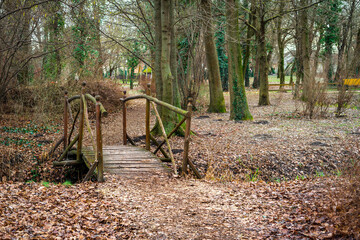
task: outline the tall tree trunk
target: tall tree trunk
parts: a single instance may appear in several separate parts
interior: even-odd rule
[[[303,63],[301,57],[302,50],[301,33],[301,27],[299,17],[299,13],[295,12],[295,30],[296,38],[295,36],[296,49],[294,63],[294,67],[296,70],[296,74],[295,89],[294,98],[299,98],[300,94],[300,85],[302,81],[303,71]],[[293,7],[297,7],[296,5]]]
[[[333,80],[332,76],[333,76],[332,56],[332,47],[330,44],[326,43],[325,44],[325,52],[324,59],[325,57],[324,70],[325,78],[328,83],[332,82]]]
[[[277,21],[276,26],[277,24],[277,36],[279,60],[278,65],[278,76],[280,80],[280,84],[285,84],[285,78],[284,59],[284,50],[285,46],[283,38],[282,23],[282,16],[285,4],[285,2],[284,1],[280,1],[279,6],[279,12],[280,16]],[[284,86],[280,86],[280,89],[284,88],[282,87]]]
[[[181,107],[181,102],[179,89],[178,78],[177,68],[178,66],[177,58],[178,56],[176,43],[177,43],[176,39],[174,17],[175,1],[173,0],[171,2],[170,20],[171,32],[171,46],[170,61],[170,65],[171,71],[173,78],[173,102],[172,104],[177,107]]]
[[[239,0],[227,0],[227,9],[226,13],[227,21],[228,46],[229,58],[229,80],[230,102],[230,119],[241,120],[253,120],[248,107],[244,83],[244,76],[242,62],[242,51],[240,43],[240,30],[238,22],[239,12]]]
[[[46,25],[44,28],[44,32],[46,43],[45,48],[45,52],[48,52],[43,61],[44,65],[43,66],[46,80],[51,81],[57,81],[60,79],[62,70],[61,57],[60,49],[59,48],[62,41],[63,23],[61,12],[61,2],[49,2],[49,8],[50,16],[46,21]]]
[[[323,31],[321,31],[320,34],[319,38],[316,44],[316,48],[314,56],[314,62],[313,67],[311,72],[311,76],[313,79],[314,82],[317,74],[317,72],[319,62],[319,58],[321,47],[321,40],[323,37]]]
[[[260,60],[259,49],[257,46],[256,52],[255,63],[254,74],[254,78],[253,82],[252,87],[256,89],[259,88],[260,82],[260,73],[259,75],[260,69]]]
[[[250,86],[249,77],[249,61],[250,57],[251,39],[255,33],[249,25],[247,28],[247,35],[245,47],[245,51],[243,63],[243,71],[245,75],[245,87],[249,87]],[[251,23],[249,24],[253,24],[253,19],[254,7],[252,3],[251,7],[250,12],[251,10],[251,14],[246,14],[249,22]],[[244,2],[244,8],[247,8],[248,6],[248,1],[246,0]]]
[[[74,64],[72,64],[72,72],[76,77],[76,75],[81,79],[85,73],[84,69],[85,59],[87,57],[86,48],[85,43],[86,45],[86,38],[88,34],[87,18],[85,10],[85,2],[87,1],[81,1],[77,6],[76,10],[73,15],[73,19],[75,19],[75,27],[73,28],[74,34],[74,38],[75,48],[73,53],[74,57]]]
[[[30,10],[26,10],[21,13],[23,13],[21,26],[22,30],[22,36],[20,36],[22,39],[23,43],[21,44],[22,46],[17,54],[18,54],[19,57],[23,59],[28,58],[29,57],[31,48],[30,49],[31,41],[30,25],[31,15]],[[29,79],[29,63],[25,64],[27,65],[21,66],[17,75],[17,79],[19,83],[24,84],[28,83]],[[21,65],[20,61],[18,64]]]
[[[294,75],[296,64],[295,65],[295,61],[292,65],[290,72],[290,79],[289,84],[293,84],[293,73]]]
[[[301,57],[303,68],[303,90],[302,97],[305,101],[306,100],[310,97],[313,85],[310,74],[310,50],[308,22],[308,11],[309,10],[305,9],[300,12],[301,36],[301,46],[302,44],[301,53]],[[308,5],[308,0],[300,0],[301,6],[305,6]]]
[[[161,24],[161,0],[155,0],[154,3],[154,9],[155,13],[154,16],[155,36],[155,54],[154,52],[155,59],[154,57],[155,66],[153,70],[153,78],[155,79],[156,91],[156,97],[161,100],[162,100],[162,91],[163,91],[162,87],[161,60],[161,48],[162,44],[161,37],[161,29],[162,31]],[[159,108],[159,113],[161,113],[161,108]]]
[[[260,81],[259,100],[259,105],[262,106],[266,105],[270,105],[268,86],[268,66],[266,48],[266,36],[265,38],[266,30],[266,23],[263,18],[263,14],[260,14],[261,18],[262,19],[259,19],[260,23],[260,27],[258,31],[258,39],[259,61],[259,65],[260,63],[259,69]]]
[[[173,77],[171,71],[170,65],[171,53],[171,27],[172,29],[170,17],[174,15],[170,12],[174,10],[171,7],[171,0],[161,0],[161,27],[162,31],[161,36],[161,72],[163,89],[162,96],[162,100],[168,103],[173,104]],[[166,132],[170,132],[174,126],[176,119],[176,115],[172,111],[167,108],[162,108],[161,115],[164,126]]]
[[[216,47],[214,39],[214,33],[212,23],[211,4],[210,0],[201,0],[201,6],[200,4],[202,14],[203,26],[205,30],[204,33],[204,39],[206,55],[206,59],[208,71],[209,82],[210,98],[210,102],[208,110],[210,112],[214,112],[221,113],[226,112],[225,102],[222,89],[221,83],[219,63]]]

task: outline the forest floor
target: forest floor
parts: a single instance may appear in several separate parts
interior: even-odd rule
[[[250,91],[248,95],[250,109],[255,121],[243,122],[229,121],[229,114],[209,114],[204,107],[194,114],[192,125],[193,134],[190,149],[190,158],[205,178],[197,181],[190,176],[179,179],[166,175],[159,175],[148,178],[126,178],[107,174],[105,183],[89,183],[69,185],[51,183],[47,181],[63,182],[67,177],[60,174],[63,170],[54,170],[49,162],[41,162],[41,156],[61,134],[60,121],[40,125],[28,116],[3,116],[0,132],[0,150],[2,154],[2,171],[7,173],[0,184],[0,239],[22,238],[26,239],[51,238],[102,239],[106,238],[159,239],[309,239],[351,238],[359,237],[359,208],[354,205],[353,196],[359,189],[353,189],[353,183],[349,176],[354,171],[351,167],[359,160],[359,96],[355,96],[354,103],[345,111],[346,117],[335,118],[332,113],[334,106],[329,108],[328,116],[309,120],[301,115],[303,104],[292,100],[291,93],[271,93],[271,106],[257,107],[258,92]],[[144,130],[144,102],[136,101],[129,104],[128,117],[129,134],[142,145]],[[121,144],[121,113],[116,112],[103,119],[104,145]],[[171,139],[176,159],[180,166],[183,140],[180,136]],[[19,165],[18,170],[6,167]],[[38,181],[25,183],[24,179]],[[58,179],[51,178],[57,172]]]

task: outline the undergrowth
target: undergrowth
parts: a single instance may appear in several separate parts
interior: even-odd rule
[[[64,104],[64,94],[66,90],[69,97],[80,94],[81,88],[80,83],[75,83],[71,82],[63,83],[51,82],[49,83],[26,85],[20,85],[8,92],[6,96],[2,100],[0,107],[0,112],[8,114],[15,114],[19,115],[30,114],[35,116],[39,120],[51,120],[54,118],[54,114],[57,115],[63,114]],[[96,95],[100,95],[101,99],[100,101],[108,112],[120,111],[121,102],[120,99],[123,95],[123,90],[120,85],[110,80],[105,79],[101,81],[89,79],[85,88],[85,93],[88,93],[94,96]]]

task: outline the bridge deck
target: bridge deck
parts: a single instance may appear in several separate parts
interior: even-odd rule
[[[169,168],[164,165],[159,158],[150,152],[142,148],[133,146],[119,145],[114,146],[103,146],[103,152],[104,172],[107,172],[122,175],[135,176],[141,174],[148,174],[148,175],[166,172],[169,172]],[[94,152],[91,146],[82,150],[83,154],[90,163],[94,163]]]

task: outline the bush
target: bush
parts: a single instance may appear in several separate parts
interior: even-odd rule
[[[22,85],[9,91],[6,96],[2,99],[0,111],[4,113],[14,113],[18,114],[29,113],[36,113],[41,119],[45,119],[50,115],[53,119],[53,114],[63,114],[63,109],[64,93],[67,89],[69,97],[79,94],[81,89],[80,84],[74,85],[69,84],[65,85],[61,85],[57,83],[52,82],[44,84],[29,86]],[[119,85],[109,80],[103,80],[99,81],[92,81],[87,83],[85,90],[85,92],[94,96],[99,94],[101,97],[101,102],[108,112],[113,112],[121,109],[121,103],[120,99],[123,95],[123,91]]]
[[[86,86],[86,93],[88,93],[94,96],[98,95],[102,98],[99,99],[105,108],[109,113],[113,112],[118,111],[121,109],[121,103],[120,98],[122,98],[124,94],[122,89],[120,85],[112,81],[108,80],[102,80],[100,81],[88,82]]]
[[[316,116],[324,117],[327,115],[330,104],[331,106],[331,101],[326,92],[327,85],[323,83],[320,83],[314,82],[310,88],[310,91],[308,95],[308,99],[305,99],[305,106],[303,112],[304,115],[309,117],[311,119]]]
[[[345,85],[343,85],[339,87],[339,91],[337,99],[337,108],[335,114],[338,117],[343,116],[341,115],[345,112],[344,111],[351,101],[353,97],[353,92],[349,91]]]

